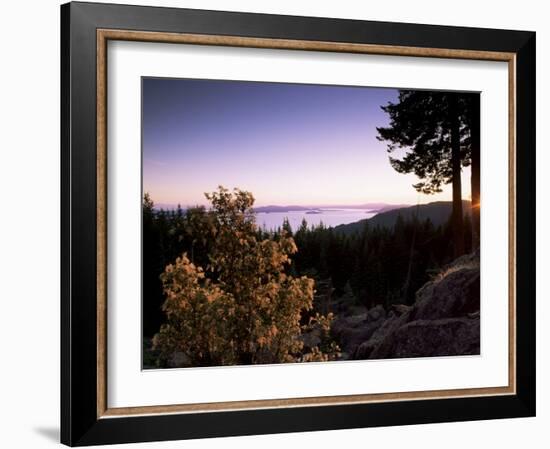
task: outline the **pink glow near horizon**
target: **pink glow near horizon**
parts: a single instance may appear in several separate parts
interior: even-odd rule
[[[412,204],[451,200],[451,187],[446,185],[442,193],[428,196],[418,194],[411,185],[419,181],[415,176],[397,173],[389,163],[385,143],[376,139],[376,126],[387,126],[388,118],[379,106],[396,99],[397,91],[391,89],[212,81],[159,79],[145,79],[143,93],[143,191],[148,192],[156,204],[167,206],[179,204],[183,206],[208,204],[203,193],[214,191],[218,185],[251,191],[256,199],[256,206],[275,205],[352,205],[376,202],[395,204]],[[463,198],[470,199],[470,171],[467,167],[463,172]]]

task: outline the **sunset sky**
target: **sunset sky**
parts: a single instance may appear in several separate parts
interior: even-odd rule
[[[162,206],[207,204],[203,193],[213,191],[220,184],[228,188],[238,187],[252,192],[256,199],[256,206],[271,205],[303,205],[358,204],[370,202],[412,204],[451,199],[450,185],[441,194],[428,196],[418,194],[411,185],[419,181],[415,176],[397,173],[389,164],[386,143],[376,140],[376,127],[388,125],[388,116],[379,107],[397,99],[396,89],[227,81],[143,78],[143,191],[148,192],[155,203]],[[470,174],[467,168],[463,173],[463,198],[470,198]]]

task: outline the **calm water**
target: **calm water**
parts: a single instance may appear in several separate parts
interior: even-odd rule
[[[308,226],[318,225],[322,222],[326,226],[335,226],[350,223],[369,218],[377,213],[370,210],[352,209],[319,209],[320,213],[312,214],[305,211],[273,212],[268,213],[262,212],[256,214],[256,222],[260,227],[264,227],[269,230],[276,229],[282,225],[285,218],[289,218],[288,219],[293,231],[296,231],[300,226],[303,219],[307,220]]]

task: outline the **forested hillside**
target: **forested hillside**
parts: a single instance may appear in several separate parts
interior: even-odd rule
[[[266,232],[253,225],[254,241],[277,241],[291,237],[297,248],[284,266],[284,271],[295,278],[306,277],[314,282],[314,294],[311,311],[302,311],[302,324],[318,312],[326,313],[335,312],[337,319],[339,311],[348,314],[355,308],[360,311],[382,306],[387,311],[395,304],[410,305],[414,303],[416,291],[444,266],[453,260],[452,231],[449,220],[435,226],[430,218],[422,219],[427,214],[413,214],[409,208],[406,212],[392,211],[385,213],[396,217],[393,226],[383,226],[366,219],[355,232],[340,232],[336,229],[321,226],[310,227],[304,219],[299,229],[292,229],[286,221],[278,231]],[[223,219],[214,212],[203,207],[171,211],[156,211],[150,198],[146,195],[143,206],[144,258],[143,270],[144,302],[143,328],[145,337],[150,338],[158,332],[162,324],[166,322],[166,314],[160,309],[166,298],[162,286],[162,272],[184,254],[193,265],[205,269],[211,264],[215,241],[211,234],[214,224]],[[446,203],[436,203],[420,209],[429,212],[446,210],[450,219],[450,210]],[[466,224],[466,245],[471,245],[471,235]],[[251,221],[255,213],[247,212]]]
[[[371,218],[348,224],[336,226],[335,231],[347,234],[360,232],[367,222],[370,227],[374,227],[378,226],[391,228],[396,224],[398,217],[402,217],[406,221],[410,221],[416,219],[421,222],[428,220],[436,227],[446,225],[452,213],[452,202],[440,201],[426,204],[397,208],[381,212]],[[465,216],[465,220],[469,221],[470,202],[463,199],[463,213]]]

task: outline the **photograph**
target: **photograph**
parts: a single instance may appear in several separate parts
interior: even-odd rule
[[[480,92],[413,90],[403,88],[304,84],[229,80],[141,77],[142,188],[142,369],[153,369],[454,356],[480,355]]]

